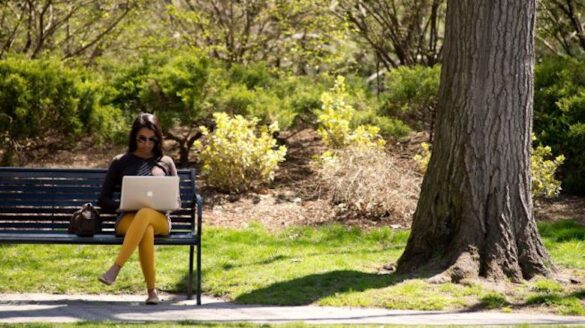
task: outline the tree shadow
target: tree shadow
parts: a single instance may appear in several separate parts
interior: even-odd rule
[[[370,289],[375,289],[384,288],[398,283],[407,278],[393,274],[384,274],[368,273],[357,271],[341,270],[317,274],[313,274],[287,281],[275,283],[267,287],[258,289],[238,296],[234,301],[238,303],[251,304],[292,305],[306,305],[331,295],[349,292],[361,292]]]

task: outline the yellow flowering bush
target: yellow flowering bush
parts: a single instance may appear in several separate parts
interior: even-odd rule
[[[337,217],[378,219],[386,217],[406,218],[411,214],[416,204],[416,195],[418,195],[419,178],[397,165],[394,160],[384,149],[385,141],[380,135],[380,128],[372,125],[359,125],[355,129],[350,126],[357,113],[350,103],[350,96],[345,89],[344,77],[337,77],[333,88],[321,96],[322,108],[318,115],[320,125],[317,131],[328,149],[315,159],[314,163],[319,176],[319,188],[335,207]]]
[[[431,154],[430,145],[429,143],[425,142],[421,143],[421,151],[417,154],[414,157],[415,162],[417,163],[419,172],[423,174],[425,173],[429,163]]]
[[[279,129],[277,124],[261,128],[257,135],[257,128],[258,118],[248,120],[238,114],[232,118],[225,113],[213,113],[216,125],[215,131],[211,132],[204,127],[200,128],[207,141],[205,147],[198,141],[195,146],[201,151],[200,157],[203,163],[202,172],[209,184],[225,191],[238,193],[257,188],[262,184],[272,180],[280,162],[284,161],[287,150],[285,146],[276,147],[276,141],[271,135]]]
[[[322,108],[318,114],[318,118],[320,125],[317,131],[326,146],[335,149],[339,149],[351,146],[365,149],[372,147],[382,149],[385,143],[379,134],[380,130],[378,127],[367,125],[360,125],[355,130],[351,128],[351,122],[355,114],[355,110],[351,105],[349,101],[350,96],[346,90],[344,77],[338,76],[332,89],[321,96]]]
[[[539,145],[533,149],[531,158],[532,180],[532,192],[534,197],[538,197],[551,198],[559,195],[561,188],[561,181],[555,179],[554,175],[558,167],[564,162],[565,158],[562,154],[552,159],[545,159],[547,158],[551,158],[552,154],[551,147]]]

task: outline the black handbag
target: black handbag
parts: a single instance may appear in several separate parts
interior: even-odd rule
[[[68,232],[77,234],[79,236],[86,237],[90,237],[97,233],[101,232],[101,222],[100,218],[99,213],[95,208],[92,203],[86,203],[78,210],[74,212],[70,220],[70,223],[68,228]]]

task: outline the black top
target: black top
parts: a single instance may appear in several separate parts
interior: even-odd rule
[[[174,162],[169,156],[153,157],[146,159],[137,156],[131,153],[124,153],[116,156],[112,161],[105,177],[98,203],[102,210],[108,212],[115,212],[120,206],[120,202],[113,199],[114,192],[120,192],[123,177],[127,175],[134,175],[173,176],[177,176],[177,171]]]

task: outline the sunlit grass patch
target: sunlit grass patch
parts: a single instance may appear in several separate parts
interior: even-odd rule
[[[484,293],[483,288],[478,284],[465,285],[451,284],[432,284],[427,282],[426,279],[411,279],[403,280],[405,277],[393,276],[391,285],[387,287],[379,289],[373,289],[360,293],[348,293],[344,295],[333,295],[320,301],[319,305],[348,306],[370,306],[383,307],[391,309],[442,310],[464,308],[472,305],[477,302],[477,298]]]
[[[542,293],[557,293],[563,291],[563,288],[561,284],[553,280],[549,279],[539,279],[537,280],[531,284],[531,289],[537,292]]]
[[[527,299],[526,304],[533,305],[537,304],[546,306],[554,309],[558,313],[566,315],[585,315],[585,309],[581,300],[573,295],[568,295],[556,293],[542,293],[531,296]]]
[[[540,305],[552,308],[558,313],[568,315],[585,315],[585,307],[582,300],[585,299],[585,289],[571,292],[566,290],[560,283],[550,279],[539,279],[529,284],[531,292],[526,299],[526,305]]]
[[[556,264],[571,268],[585,268],[585,226],[573,220],[562,220],[555,222],[542,222],[538,224],[539,231],[543,239],[544,244]]]

